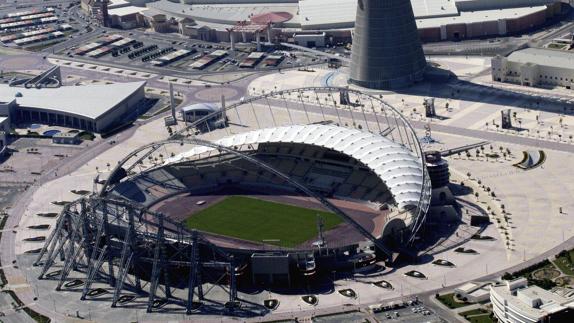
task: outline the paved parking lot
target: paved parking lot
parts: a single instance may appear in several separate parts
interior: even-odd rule
[[[174,69],[196,74],[202,74],[216,72],[224,72],[266,70],[272,68],[286,68],[313,64],[318,62],[317,58],[313,57],[308,54],[295,51],[277,51],[262,49],[266,56],[271,55],[279,55],[285,58],[276,66],[266,66],[265,58],[250,68],[239,67],[240,63],[251,53],[257,50],[253,44],[241,44],[237,46],[235,51],[231,51],[229,44],[221,43],[211,43],[182,37],[175,35],[161,38],[154,34],[147,33],[137,30],[126,32],[115,30],[101,30],[101,33],[93,33],[91,37],[86,37],[80,42],[71,42],[70,46],[61,47],[53,53],[71,59],[79,59],[97,64],[110,64],[121,65],[127,68],[131,67],[135,69],[152,69],[158,72],[162,70],[168,71]],[[130,46],[124,51],[119,51],[116,56],[111,53],[95,58],[85,55],[81,56],[74,53],[75,49],[111,34],[118,34],[125,38],[129,38],[141,43],[137,48]],[[154,59],[143,59],[150,56],[162,56],[158,53],[168,51],[186,50],[191,51],[189,55],[164,66],[155,66],[151,63]],[[226,55],[212,64],[201,70],[193,69],[190,65],[217,50],[225,51]],[[136,55],[129,55],[144,49],[150,49],[144,53]]]
[[[419,304],[417,305],[404,307],[404,308],[388,310],[375,314],[376,318],[383,322],[407,322],[412,323],[435,322],[446,322],[443,320],[431,310],[423,305]]]
[[[318,317],[313,318],[313,322],[322,323],[361,323],[366,321],[368,316],[363,313],[359,312],[351,312],[349,313],[345,313],[337,315],[333,315]]]

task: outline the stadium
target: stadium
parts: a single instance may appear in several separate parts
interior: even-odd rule
[[[198,310],[205,297],[204,284],[226,285],[229,296],[225,308],[237,308],[241,302],[237,292],[254,287],[296,289],[300,286],[320,284],[335,271],[341,273],[379,270],[383,261],[390,265],[399,253],[407,253],[424,221],[430,203],[431,189],[421,145],[415,132],[403,116],[379,97],[348,88],[324,87],[276,91],[245,99],[195,119],[173,133],[169,139],[145,145],[127,154],[109,173],[106,179],[96,178],[97,191],[65,206],[54,229],[40,253],[35,264],[42,267],[41,278],[56,280],[58,290],[68,288],[73,281],[82,279],[81,296],[82,300],[99,291],[94,284],[108,284],[113,291],[112,306],[121,306],[131,294],[146,295],[148,312],[155,311],[167,303],[185,308],[188,315]]]

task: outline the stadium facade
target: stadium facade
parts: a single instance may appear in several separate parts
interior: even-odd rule
[[[188,313],[194,312],[203,298],[203,283],[229,284],[229,307],[236,306],[238,288],[250,286],[296,287],[330,276],[333,270],[347,272],[373,267],[378,260],[392,261],[397,252],[408,249],[423,222],[430,203],[431,186],[420,145],[413,129],[399,112],[376,97],[341,88],[309,88],[270,93],[227,106],[224,113],[216,111],[196,121],[167,140],[148,144],[128,154],[112,171],[98,193],[70,203],[63,209],[56,226],[39,255],[37,264],[42,266],[41,278],[58,280],[58,289],[64,288],[74,268],[83,268],[86,276],[81,299],[89,295],[95,282],[106,282],[115,287],[111,306],[118,306],[124,290],[135,290],[148,295],[148,311],[154,311],[159,300],[183,299]],[[318,235],[295,246],[282,246],[266,241],[248,241],[203,230],[187,228],[182,220],[190,215],[178,208],[188,199],[235,194],[250,194],[306,201],[341,218],[344,222],[333,229],[322,231],[318,222]],[[347,102],[371,102],[372,113],[324,114],[321,104],[340,96]],[[281,112],[269,102],[286,101],[285,97],[306,97],[316,95],[315,106],[302,102],[301,110],[292,105]],[[201,122],[210,122],[216,117],[224,118],[223,129],[210,129]],[[349,204],[372,208],[370,213],[356,212]],[[55,274],[48,272],[53,267],[63,268]],[[355,122],[350,126],[343,121],[347,118]],[[63,263],[56,266],[58,255],[62,257]],[[213,134],[222,139],[207,140]]]

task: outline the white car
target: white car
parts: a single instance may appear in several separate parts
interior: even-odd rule
[[[204,200],[199,200],[201,201],[197,201],[196,204],[196,205],[200,206],[205,204],[207,202]]]

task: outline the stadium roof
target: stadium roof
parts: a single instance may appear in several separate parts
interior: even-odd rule
[[[419,205],[423,184],[423,170],[420,158],[403,146],[393,142],[385,137],[367,132],[337,126],[313,124],[314,125],[301,125],[270,128],[246,132],[218,140],[214,143],[229,147],[263,143],[295,143],[312,145],[334,150],[354,158],[369,168],[385,183],[397,204],[400,208]],[[180,162],[187,158],[214,151],[214,148],[199,146],[166,160],[165,164]]]
[[[15,98],[19,106],[33,108],[48,110],[52,110],[56,113],[61,112],[96,119],[115,107],[124,100],[146,84],[145,80],[140,82],[116,83],[109,85],[62,86],[58,88],[43,88],[39,89],[35,88],[11,87],[7,85],[0,85],[0,101],[9,102]],[[18,92],[23,95],[20,97],[15,97]]]
[[[508,61],[526,64],[528,63],[565,69],[574,69],[574,53],[566,51],[536,48],[529,48],[513,52],[508,58]]]

